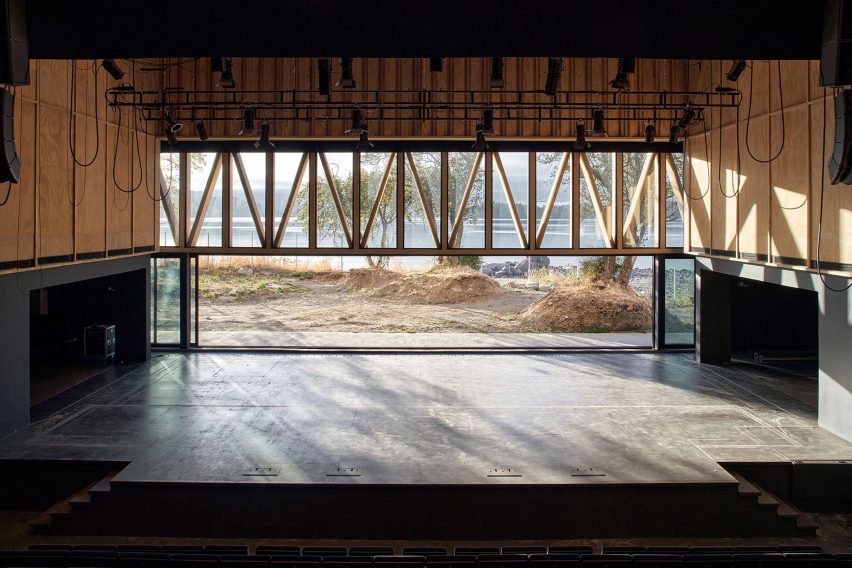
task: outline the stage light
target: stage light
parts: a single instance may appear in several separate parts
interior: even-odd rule
[[[493,109],[487,108],[483,112],[483,120],[477,125],[481,125],[481,129],[484,134],[488,134],[490,135],[495,133],[493,125],[493,121],[494,115]]]
[[[167,125],[164,130],[165,130],[165,134],[170,144],[173,145],[177,143],[177,139],[176,134],[174,131],[172,131]]]
[[[561,58],[550,57],[548,61],[547,75],[545,84],[544,93],[550,96],[554,96],[558,89],[562,71],[562,62]]]
[[[166,110],[164,116],[164,122],[165,120],[167,130],[175,134],[181,130],[183,126],[175,117],[171,110]]]
[[[102,67],[111,75],[113,79],[118,80],[122,79],[125,75],[125,72],[117,65],[113,59],[104,59],[102,62]]]
[[[360,152],[367,151],[375,147],[369,140],[368,135],[368,131],[363,128],[359,135],[359,141],[356,146],[356,150]]]
[[[489,84],[490,88],[502,88],[504,85],[503,73],[504,63],[502,58],[498,57],[491,57],[491,75]]]
[[[617,72],[615,78],[610,83],[611,87],[618,90],[627,90],[630,88],[630,84],[628,74],[635,71],[635,59],[631,58],[619,58]]]
[[[239,133],[240,136],[251,135],[258,133],[255,127],[256,109],[250,106],[246,106],[243,115],[243,127]]]
[[[680,127],[676,123],[671,125],[669,141],[671,143],[675,143],[677,142],[680,131]]]
[[[324,96],[330,95],[331,75],[329,59],[322,58],[317,60],[318,67],[319,94]]]
[[[223,70],[223,57],[210,57],[210,68],[211,72],[216,72],[221,73]]]
[[[745,60],[734,60],[731,67],[727,73],[726,76],[727,79],[732,82],[736,82],[744,70],[746,69],[747,65]]]
[[[585,131],[585,125],[581,122],[577,122],[575,128],[576,139],[573,146],[574,150],[586,150],[591,146],[586,142]]]
[[[678,122],[678,127],[682,130],[687,129],[694,120],[696,116],[696,112],[688,105],[684,109],[684,114]]]
[[[596,135],[607,136],[607,133],[604,124],[605,115],[603,109],[599,108],[593,111],[593,126],[592,133]]]
[[[258,140],[253,144],[256,149],[275,149],[275,144],[270,141],[270,127],[268,123],[263,123],[260,130],[260,136]]]
[[[337,84],[340,87],[349,89],[355,87],[355,82],[353,76],[353,58],[341,58],[341,77]]]
[[[222,70],[219,79],[218,84],[220,88],[232,89],[236,87],[233,75],[233,67],[232,60],[230,57],[222,58]]]
[[[649,144],[655,142],[656,130],[655,126],[653,122],[649,122],[645,129],[645,142]]]
[[[205,122],[203,120],[196,123],[196,131],[200,141],[206,141],[209,137]]]
[[[443,72],[443,58],[429,58],[430,71],[434,73],[438,73]]]
[[[366,122],[364,121],[362,111],[356,108],[351,110],[351,124],[350,129],[346,130],[344,134],[351,135],[359,135],[366,130]]]
[[[471,148],[474,151],[480,152],[484,152],[489,150],[489,145],[486,140],[485,136],[485,132],[483,130],[483,123],[477,123],[476,130],[476,139],[474,143]]]

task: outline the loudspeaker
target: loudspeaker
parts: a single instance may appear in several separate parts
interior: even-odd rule
[[[20,161],[15,149],[14,136],[14,95],[7,89],[3,88],[0,92],[0,139],[2,139],[2,151],[0,151],[0,182],[5,182],[10,181],[17,183],[20,177]]]
[[[852,0],[824,0],[823,44],[821,57],[820,76],[820,85],[824,87],[835,87],[852,84]]]
[[[835,137],[834,150],[828,164],[828,168],[831,184],[843,183],[852,185],[852,90],[842,90],[835,99]]]
[[[29,60],[28,41],[25,11],[25,0],[0,0],[0,43],[0,83],[16,85],[29,84]]]

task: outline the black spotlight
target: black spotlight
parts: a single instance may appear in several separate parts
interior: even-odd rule
[[[655,142],[656,130],[655,126],[653,122],[649,122],[645,129],[645,142],[649,144]]]
[[[223,57],[210,57],[210,68],[211,72],[216,72],[221,73],[223,70]]]
[[[195,126],[196,126],[196,131],[200,141],[206,141],[209,137],[209,136],[205,122],[203,120],[197,122]]]
[[[443,58],[429,58],[430,72],[437,73],[443,72]]]
[[[483,123],[479,122],[476,126],[476,139],[471,149],[478,152],[484,152],[489,150],[489,145],[486,140],[485,136],[484,127]]]
[[[359,135],[359,141],[355,149],[362,152],[367,151],[375,147],[369,140],[368,136],[368,132],[366,129],[362,129]]]
[[[275,144],[270,141],[270,127],[268,123],[263,123],[260,130],[260,136],[258,140],[253,144],[256,149],[275,149]]]
[[[635,58],[619,58],[617,72],[615,78],[610,82],[610,86],[614,89],[621,90],[628,90],[630,87],[630,82],[627,74],[635,71]]]
[[[236,87],[233,75],[233,67],[232,60],[229,56],[221,59],[222,65],[222,70],[219,79],[218,84],[220,88],[232,89]]]
[[[670,143],[677,143],[680,131],[680,128],[677,123],[671,125],[669,140]]]
[[[551,57],[548,60],[547,76],[545,84],[544,93],[549,96],[554,96],[558,89],[563,67],[561,58]]]
[[[256,108],[248,106],[244,108],[243,119],[243,126],[238,135],[252,135],[257,133],[255,126],[256,112]]]
[[[596,135],[607,136],[607,133],[604,124],[605,115],[603,109],[599,108],[593,111],[593,126],[592,133]]]
[[[111,75],[113,79],[118,80],[122,79],[125,75],[125,72],[117,65],[113,59],[104,59],[102,62],[102,67]]]
[[[491,75],[489,84],[490,88],[502,88],[504,85],[503,73],[504,65],[503,58],[499,57],[491,57]]]
[[[575,150],[585,150],[589,148],[589,145],[586,140],[585,133],[585,125],[581,122],[577,122],[575,129],[576,138],[573,146]]]
[[[319,94],[324,96],[330,95],[330,88],[331,82],[330,73],[330,63],[329,59],[322,58],[317,60],[318,66]]]
[[[495,133],[493,122],[494,114],[493,109],[487,108],[483,112],[483,117],[482,121],[478,125],[478,131],[481,127],[482,133],[491,135]]]
[[[680,129],[684,130],[688,128],[696,118],[696,112],[688,104],[685,108],[683,116],[680,119],[677,124]]]
[[[353,76],[353,58],[341,58],[341,77],[337,84],[340,87],[349,89],[355,87],[355,82]]]
[[[732,82],[736,82],[745,69],[746,69],[747,65],[745,60],[734,60],[730,69],[726,74],[727,79]]]
[[[177,138],[175,133],[168,128],[165,128],[165,133],[168,140],[171,145],[173,145],[177,143]]]
[[[363,114],[361,110],[357,108],[351,110],[351,124],[350,129],[346,130],[344,134],[351,135],[359,135],[366,131],[366,123],[363,118]]]
[[[170,110],[167,110],[164,115],[164,122],[165,120],[167,130],[175,134],[181,130],[184,125],[178,121]]]

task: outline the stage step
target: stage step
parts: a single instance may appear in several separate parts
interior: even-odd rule
[[[74,515],[91,508],[94,497],[102,498],[111,492],[111,480],[121,470],[113,470],[105,477],[93,483],[62,501],[55,504],[31,523],[31,529],[34,534],[57,534],[59,526],[68,524]]]
[[[771,492],[748,480],[738,472],[728,471],[737,481],[739,494],[744,497],[755,498],[759,507],[766,508],[774,511],[775,515],[783,522],[791,522],[797,531],[804,536],[815,536],[818,525],[804,515],[792,505],[779,498]]]

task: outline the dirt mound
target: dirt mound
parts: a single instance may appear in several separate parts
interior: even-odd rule
[[[614,284],[608,285],[579,282],[562,282],[540,300],[520,312],[519,321],[528,328],[540,331],[565,332],[604,332],[627,331],[647,331],[651,329],[652,321],[651,301],[640,297],[630,289]]]
[[[407,300],[424,304],[448,304],[477,302],[494,298],[504,293],[500,285],[490,278],[471,269],[435,270],[430,272],[405,274],[381,269],[352,269],[341,282],[341,286],[354,292],[366,293],[374,297],[384,297]]]

